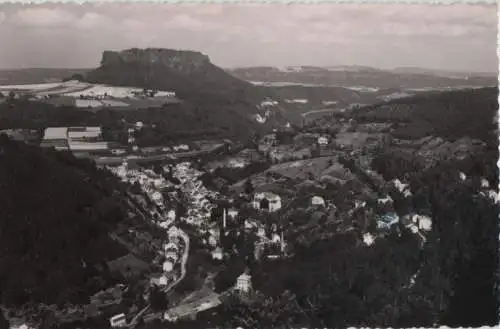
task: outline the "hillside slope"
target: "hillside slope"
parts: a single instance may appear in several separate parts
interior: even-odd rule
[[[1,305],[17,307],[29,302],[52,304],[63,304],[69,302],[87,301],[88,295],[102,288],[97,282],[110,282],[109,273],[96,271],[94,266],[127,253],[108,238],[108,233],[123,216],[121,208],[113,195],[113,178],[102,171],[96,169],[92,164],[76,160],[72,155],[45,150],[9,140],[5,135],[0,135],[0,288]]]
[[[397,128],[394,132],[395,137],[405,139],[417,139],[431,135],[443,138],[447,140],[454,140],[464,137],[476,138],[488,143],[498,143],[497,132],[497,124],[496,119],[498,107],[498,88],[493,88],[476,89],[424,94],[403,99],[395,100],[385,104],[362,107],[350,113],[350,116],[360,122],[388,122],[397,123]]]
[[[27,69],[6,69],[0,70],[0,85],[36,84],[51,82],[57,82],[73,75],[83,74],[91,69],[60,69],[38,68],[29,68]]]

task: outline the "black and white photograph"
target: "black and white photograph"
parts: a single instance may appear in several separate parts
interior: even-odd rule
[[[154,3],[97,1],[79,2],[0,2],[0,329],[229,329],[497,327],[500,313],[499,212],[498,58],[497,53],[498,8],[495,2],[358,1],[303,3],[298,2]]]

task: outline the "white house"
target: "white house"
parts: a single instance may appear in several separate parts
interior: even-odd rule
[[[419,231],[417,226],[413,224],[411,224],[408,226],[412,233],[417,234]]]
[[[160,277],[159,281],[159,285],[165,286],[168,285],[168,277],[164,275]]]
[[[314,206],[320,206],[324,207],[325,205],[325,201],[323,197],[317,196],[313,196],[311,199],[311,205]]]
[[[257,122],[262,124],[266,122],[266,118],[260,115],[261,114],[256,114],[256,120]]]
[[[418,215],[414,215],[412,219],[413,221],[417,223],[418,227],[419,230],[428,231],[430,231],[432,228],[432,220],[428,216]]]
[[[481,181],[481,187],[484,188],[489,188],[490,184],[489,184],[488,180],[487,180],[484,178],[482,178]]]
[[[366,201],[355,200],[355,209],[358,209],[366,206]]]
[[[467,177],[463,172],[461,172],[460,171],[459,176],[462,181],[465,181]]]
[[[402,183],[399,179],[395,179],[394,181],[393,179],[393,183],[396,188],[401,192],[402,192],[410,185]]]
[[[370,233],[365,233],[363,236],[363,242],[367,245],[369,246],[373,244],[375,240],[374,236]]]
[[[217,239],[215,235],[210,235],[208,239],[208,244],[212,246],[218,245],[217,244]]]
[[[167,261],[163,263],[163,271],[166,272],[171,272],[173,269],[173,263],[171,261]]]
[[[163,197],[160,192],[155,192],[151,195],[151,199],[155,202],[159,202],[163,201]]]
[[[268,99],[266,100],[261,102],[261,107],[269,106],[273,106],[278,105],[278,102],[274,100],[270,99]]]
[[[176,219],[176,211],[172,209],[168,211],[167,215],[167,219],[170,221],[172,221]]]
[[[110,323],[111,327],[125,327],[126,325],[126,317],[124,313],[120,313],[122,314],[118,314],[110,318]]]
[[[247,293],[251,291],[252,287],[251,280],[251,276],[245,272],[239,276],[236,281],[236,284],[235,289],[240,292],[245,293]]]
[[[237,211],[239,210],[234,209],[230,209],[227,211],[227,215],[233,219],[235,219],[239,212]]]
[[[253,206],[255,209],[262,210],[267,210],[271,212],[274,212],[282,208],[281,200],[280,196],[273,193],[267,192],[263,192],[261,193],[257,193],[254,195]]]
[[[391,196],[388,195],[384,198],[379,198],[378,200],[378,204],[384,204],[391,203],[393,202],[393,198],[392,200]]]
[[[178,318],[178,317],[172,314],[171,315],[168,311],[164,313],[164,320],[167,321],[172,322],[176,322]]]
[[[212,252],[212,258],[218,260],[222,260],[223,258],[223,253],[222,248],[219,247],[215,248]]]
[[[320,145],[327,145],[329,142],[327,137],[323,136],[322,136],[318,138],[317,143]]]
[[[257,232],[257,236],[261,238],[265,237],[266,235],[265,227],[263,226],[259,226]]]

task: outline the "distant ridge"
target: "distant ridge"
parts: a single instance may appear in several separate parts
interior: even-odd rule
[[[296,66],[283,68],[271,67],[252,67],[228,69],[227,72],[240,79],[249,81],[270,82],[282,82],[312,84],[327,86],[342,86],[346,87],[359,86],[378,88],[438,88],[464,86],[492,86],[497,85],[497,78],[495,74],[450,72],[413,68],[399,68],[392,70],[384,70],[363,66]]]

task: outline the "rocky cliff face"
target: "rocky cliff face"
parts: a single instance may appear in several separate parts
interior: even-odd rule
[[[144,49],[133,48],[121,51],[105,51],[102,56],[101,66],[86,75],[89,82],[109,84],[123,86],[131,86],[164,90],[175,90],[177,94],[191,98],[196,94],[227,94],[237,90],[251,93],[255,88],[250,84],[228,74],[223,70],[210,62],[209,57],[199,52],[152,48]],[[234,99],[234,94],[229,96]]]
[[[182,74],[192,74],[203,70],[203,68],[211,65],[211,63],[208,56],[199,52],[191,51],[182,51],[169,49],[153,48],[143,49],[133,48],[117,52],[115,51],[105,51],[102,56],[101,67],[117,67],[129,64],[133,64],[144,67],[160,65]]]

